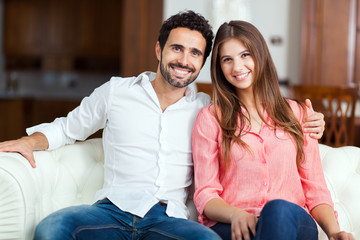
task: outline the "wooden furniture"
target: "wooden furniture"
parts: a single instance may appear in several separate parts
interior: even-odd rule
[[[26,133],[25,128],[42,123],[51,122],[56,118],[65,116],[80,104],[80,100],[70,99],[66,100],[52,99],[19,98],[18,98],[12,99],[0,99],[0,110],[2,114],[0,118],[0,142],[19,138],[27,134]],[[96,137],[101,137],[102,130],[100,130],[91,136],[91,138]]]
[[[348,86],[352,84],[360,85],[360,0],[304,0],[303,3],[302,17],[303,21],[302,25],[301,62],[301,84],[314,85]]]
[[[203,92],[209,95],[210,95],[211,99],[212,97],[212,87],[211,83],[204,83],[196,82],[197,93],[198,92]]]
[[[0,142],[6,140],[18,138],[25,135],[24,119],[27,119],[27,116],[24,110],[25,108],[23,99],[13,98],[11,99],[0,99],[0,109],[1,113],[0,122]]]
[[[359,88],[355,87],[349,87],[349,88],[325,86],[302,85],[293,86],[294,98],[303,101],[308,98],[312,101],[313,107],[316,111],[322,112],[326,123],[324,135],[320,140],[321,143],[336,147],[348,145],[354,145],[355,113],[355,109],[358,96]]]
[[[109,0],[105,1],[89,0],[13,0],[4,2],[4,42],[3,40],[6,70],[73,71],[107,72],[115,75],[132,76],[146,70],[156,71],[157,61],[154,50],[162,21],[163,0]]]

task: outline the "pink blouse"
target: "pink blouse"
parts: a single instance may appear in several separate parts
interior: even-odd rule
[[[222,136],[220,127],[213,113],[213,105],[209,105],[201,110],[196,120],[192,135],[192,145],[195,175],[195,188],[194,201],[199,213],[199,221],[203,224],[210,227],[216,223],[205,216],[204,211],[205,206],[209,200],[216,198],[222,199],[229,204],[240,208],[252,214],[259,216],[262,209],[267,202],[274,199],[282,199],[296,204],[309,210],[320,204],[326,204],[334,206],[324,178],[317,141],[306,134],[304,147],[305,159],[298,171],[296,164],[296,147],[288,134],[279,128],[275,130],[263,123],[259,133],[249,130],[241,139],[251,147],[251,151],[245,149],[239,144],[234,144],[231,149],[231,162],[227,169],[226,174],[220,160]],[[300,123],[303,119],[302,110],[295,101],[287,100]],[[265,111],[264,115],[266,122],[271,123]]]

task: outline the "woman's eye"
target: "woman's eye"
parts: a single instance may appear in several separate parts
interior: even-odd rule
[[[225,58],[224,57],[223,62],[227,62],[231,61],[231,58]]]
[[[250,56],[250,53],[246,53],[242,54],[242,57],[244,58]]]

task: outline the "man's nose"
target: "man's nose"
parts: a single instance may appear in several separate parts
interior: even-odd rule
[[[188,66],[189,62],[189,60],[190,54],[185,52],[181,55],[181,56],[178,61],[182,66]]]

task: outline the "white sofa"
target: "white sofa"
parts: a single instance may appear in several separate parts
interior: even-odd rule
[[[96,191],[103,185],[103,152],[101,139],[91,139],[84,142],[78,142],[53,151],[40,151],[35,153],[37,168],[32,169],[29,164],[20,154],[12,153],[0,153],[0,239],[32,239],[35,227],[39,221],[49,214],[59,209],[67,206],[92,203]],[[327,183],[331,191],[339,217],[339,222],[342,229],[353,233],[356,239],[360,239],[360,148],[350,147],[333,148],[320,144],[320,150]],[[196,211],[190,198],[188,204],[192,213],[191,219],[196,219]],[[320,232],[320,239],[327,239],[323,232]]]

